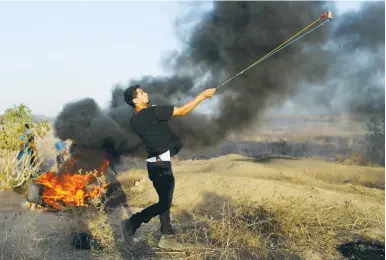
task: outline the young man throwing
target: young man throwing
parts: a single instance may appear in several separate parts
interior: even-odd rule
[[[158,194],[159,201],[140,212],[132,215],[129,219],[123,220],[122,225],[124,237],[130,245],[135,233],[142,223],[146,223],[159,214],[162,235],[157,247],[164,249],[183,251],[182,245],[177,242],[175,238],[170,219],[170,211],[175,183],[171,163],[171,157],[175,155],[181,150],[182,146],[180,139],[169,128],[168,122],[172,117],[179,116],[183,116],[189,113],[200,103],[205,99],[213,96],[217,92],[215,88],[205,90],[194,99],[180,107],[168,106],[148,106],[149,102],[148,94],[141,89],[139,85],[135,85],[125,90],[124,97],[126,103],[133,107],[135,112],[130,121],[134,130],[145,143],[148,154],[147,164],[148,176]]]

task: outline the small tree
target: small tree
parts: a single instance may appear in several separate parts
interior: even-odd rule
[[[20,157],[17,156],[21,148],[25,148],[25,141],[27,138],[23,140],[20,137],[25,134],[26,129],[24,124],[28,124],[36,141],[36,137],[43,138],[51,128],[47,122],[41,122],[37,123],[32,121],[32,113],[30,109],[23,104],[22,104],[6,110],[4,114],[0,115],[0,188],[14,188],[19,187],[27,183],[32,175],[38,171],[43,160],[42,156],[35,155],[34,165],[30,165],[31,159],[31,155],[25,153]],[[31,141],[30,147],[35,148],[36,144]]]
[[[367,132],[365,136],[366,143],[367,147],[367,154],[368,159],[377,164],[384,166],[385,164],[385,118],[378,118],[373,117],[367,125]]]
[[[22,104],[6,110],[4,114],[0,116],[0,149],[12,150],[13,151],[18,150],[23,141],[19,137],[25,133],[25,124],[28,123],[33,130],[33,136],[43,138],[51,128],[47,122],[40,122],[38,123],[32,122],[32,113],[30,109],[23,104]]]

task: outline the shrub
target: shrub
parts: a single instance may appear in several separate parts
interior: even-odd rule
[[[33,122],[32,117],[32,111],[22,103],[18,106],[15,106],[6,110],[5,113],[0,115],[0,188],[18,188],[28,183],[32,176],[39,171],[43,158],[37,153],[36,138],[43,138],[51,128],[47,122]],[[28,149],[35,151],[34,156],[34,163],[31,165],[31,155],[27,153],[17,153],[23,149],[25,151]],[[26,130],[25,124],[29,125],[31,132],[29,135],[25,136]],[[25,139],[20,138],[24,136]],[[26,140],[28,139],[28,146]]]
[[[43,161],[42,157],[38,156],[35,159],[35,165],[33,166],[30,165],[31,156],[25,153],[18,161],[17,157],[17,153],[12,151],[4,149],[0,151],[0,189],[13,189],[22,187],[27,184],[34,175],[39,172],[40,167]]]

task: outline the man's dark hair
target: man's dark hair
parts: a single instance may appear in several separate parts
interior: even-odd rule
[[[134,105],[133,99],[137,98],[137,89],[140,88],[140,85],[134,85],[136,86],[131,86],[124,91],[124,99],[127,104],[134,108],[135,108],[135,103]]]
[[[26,129],[29,129],[29,127],[30,129],[29,124],[26,123],[25,126]]]

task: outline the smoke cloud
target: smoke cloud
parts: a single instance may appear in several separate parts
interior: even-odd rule
[[[331,71],[330,76],[336,81],[340,80],[340,85],[337,86],[338,96],[344,97],[343,102],[348,112],[368,116],[380,116],[384,118],[385,102],[385,7],[385,2],[365,2],[360,12],[349,13],[342,17],[341,22],[334,32],[333,37],[337,38],[336,44],[338,45],[335,52],[335,63]]]
[[[375,2],[366,2],[362,4],[362,8],[357,12],[346,13],[342,16],[335,16],[331,25],[332,29],[331,36],[325,47],[330,54],[329,58],[329,72],[323,83],[304,86],[294,100],[297,105],[294,109],[304,110],[304,108],[312,112],[321,113],[330,113],[335,114],[348,113],[362,120],[367,120],[371,117],[377,117],[384,118],[385,102],[385,3],[379,1]]]
[[[171,127],[181,137],[185,148],[194,149],[207,146],[214,146],[223,140],[228,133],[247,128],[268,108],[280,104],[303,91],[305,86],[310,86],[307,91],[313,91],[310,96],[326,107],[332,107],[335,99],[344,100],[345,109],[356,112],[371,113],[384,109],[384,88],[378,88],[384,83],[384,3],[379,2],[375,4],[367,4],[364,10],[357,14],[345,17],[344,22],[334,25],[335,21],[322,27],[249,70],[218,90],[214,99],[205,101],[201,106],[215,102],[218,104],[209,116],[193,113],[187,116],[170,120]],[[236,74],[263,56],[313,21],[327,10],[334,10],[333,3],[327,5],[323,2],[236,2],[216,1],[212,10],[202,14],[200,21],[189,28],[189,34],[181,36],[186,40],[181,51],[175,51],[165,59],[164,64],[171,73],[169,77],[158,77],[150,76],[138,79],[131,79],[128,85],[139,84],[149,93],[151,103],[155,105],[169,104],[177,106],[192,98],[204,89],[214,87]],[[134,134],[129,122],[133,109],[123,101],[123,92],[126,86],[118,86],[112,91],[111,104],[107,110],[102,110],[91,98],[67,104],[57,118],[54,129],[58,137],[64,140],[71,139],[77,144],[89,147],[100,148],[108,138],[120,154],[133,154],[144,156],[143,146],[139,138]],[[179,21],[180,26],[185,26],[191,22],[187,19]],[[371,59],[365,58],[365,52],[372,54]],[[353,58],[360,59],[358,65],[353,63]],[[337,46],[345,48],[343,52]],[[383,93],[383,106],[381,101]]]

